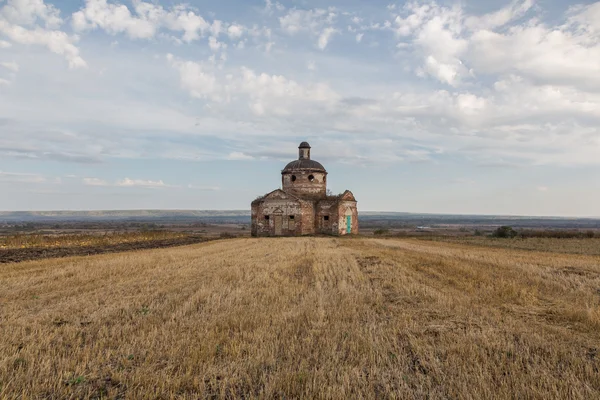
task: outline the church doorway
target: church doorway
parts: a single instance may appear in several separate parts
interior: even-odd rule
[[[274,221],[275,235],[277,236],[281,236],[282,234],[283,216],[281,215],[275,215],[274,217]]]

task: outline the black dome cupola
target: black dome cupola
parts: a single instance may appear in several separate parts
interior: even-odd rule
[[[315,171],[326,172],[325,168],[318,162],[311,159],[310,153],[311,147],[308,142],[304,141],[298,147],[299,151],[299,155],[298,160],[295,160],[286,165],[282,173],[300,170]]]
[[[302,142],[299,146],[299,160],[310,160],[310,151],[311,147],[308,142]]]

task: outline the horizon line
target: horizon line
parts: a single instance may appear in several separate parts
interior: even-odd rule
[[[180,209],[176,208],[172,209],[168,208],[164,209],[144,208],[138,209],[63,209],[41,210],[0,210],[0,214],[11,213],[50,213],[54,212],[59,213],[69,213],[114,212],[140,212],[144,211],[161,212],[246,212],[250,214],[250,209]],[[535,215],[513,214],[494,214],[484,213],[480,214],[470,213],[425,212],[399,211],[388,211],[364,210],[359,213],[401,214],[420,215],[463,216],[482,217],[490,217],[535,218],[549,219],[553,218],[570,219],[600,219],[600,216],[581,216],[549,215]]]

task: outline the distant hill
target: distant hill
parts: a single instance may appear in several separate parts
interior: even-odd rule
[[[216,223],[240,223],[244,224],[250,222],[250,210],[104,210],[93,211],[0,211],[0,223],[11,224],[17,223],[81,221],[94,222],[126,221],[163,223],[167,222],[182,223],[198,221]],[[507,225],[518,227],[563,228],[585,228],[600,229],[600,218],[537,217],[521,216],[475,215],[422,214],[399,212],[378,212],[360,211],[361,227],[385,226],[394,227],[410,225],[420,226],[443,225],[484,225],[488,226]]]
[[[232,217],[250,217],[250,210],[229,210],[225,211],[213,210],[112,210],[102,211],[24,211],[4,212],[0,211],[0,222],[58,221],[104,220],[107,221],[130,220],[161,220],[165,219],[174,220],[199,218]]]

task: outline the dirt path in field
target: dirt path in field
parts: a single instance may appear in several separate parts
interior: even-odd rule
[[[81,246],[59,247],[37,247],[17,249],[0,249],[0,264],[5,263],[10,263],[27,261],[50,258],[56,258],[74,256],[85,256],[99,254],[121,252],[135,250],[170,247],[186,245],[204,242],[210,240],[209,238],[194,236],[180,238],[133,242],[101,246]]]

